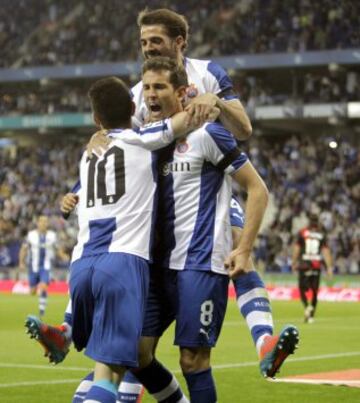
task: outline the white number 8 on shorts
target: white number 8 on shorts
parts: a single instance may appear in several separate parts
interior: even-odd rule
[[[207,300],[203,302],[201,306],[201,310],[200,321],[203,326],[209,326],[211,323],[213,319],[213,316],[214,304],[212,300]]]

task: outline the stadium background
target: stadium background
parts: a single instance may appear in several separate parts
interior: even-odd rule
[[[135,23],[137,13],[146,6],[153,8],[167,6],[187,16],[190,26],[190,44],[186,56],[213,59],[226,68],[252,120],[254,132],[250,141],[239,145],[246,151],[266,182],[271,194],[269,207],[255,250],[255,259],[269,285],[273,286],[273,298],[292,299],[289,290],[296,285],[291,272],[291,243],[298,230],[307,224],[307,213],[316,212],[327,232],[335,263],[334,284],[324,284],[322,299],[360,301],[360,236],[359,217],[360,195],[359,144],[360,128],[360,3],[349,0],[322,0],[315,2],[304,0],[233,0],[131,1],[108,0],[99,2],[83,1],[19,0],[15,2],[0,1],[0,289],[11,291],[15,281],[19,246],[24,235],[33,225],[36,214],[43,213],[51,216],[52,227],[58,232],[63,246],[70,252],[77,234],[74,221],[64,222],[59,215],[59,201],[76,180],[78,156],[94,130],[86,94],[89,85],[99,77],[116,74],[132,85],[140,79],[141,56],[139,51],[138,30]],[[3,303],[14,302],[14,333],[18,332],[24,308],[32,305],[25,297],[2,294]],[[294,305],[280,305],[279,311],[286,317],[288,308],[301,317],[300,304],[297,300]],[[333,310],[348,310],[359,320],[358,303],[349,308],[339,303],[337,308],[329,308],[329,319]],[[57,280],[66,279],[67,267],[58,262],[54,275]],[[61,296],[54,299],[53,313],[50,301],[49,315],[61,315]],[[2,399],[7,389],[0,389],[0,401],[20,401]],[[16,284],[18,293],[26,291],[21,282]],[[20,338],[24,351],[31,345]],[[6,309],[0,315],[8,320],[10,315]]]

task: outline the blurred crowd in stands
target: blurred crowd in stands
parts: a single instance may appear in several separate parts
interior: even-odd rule
[[[246,147],[252,161],[259,171],[270,189],[271,195],[266,222],[256,246],[255,258],[260,269],[269,271],[288,272],[291,267],[291,245],[298,231],[307,224],[307,213],[317,213],[328,237],[330,247],[335,257],[336,270],[340,273],[360,273],[360,191],[359,170],[360,154],[354,143],[342,139],[337,149],[331,149],[323,137],[292,137],[280,136],[276,138],[258,137],[254,136]],[[59,215],[59,203],[61,196],[70,190],[77,178],[77,167],[81,146],[67,142],[67,144],[53,144],[49,146],[34,146],[0,151],[0,267],[16,266],[19,245],[25,234],[34,224],[37,214],[48,214],[51,218],[52,227],[58,232],[62,244],[69,253],[76,239],[76,225],[74,221],[66,222]]]
[[[137,14],[147,6],[151,8],[168,7],[186,16],[189,22],[191,35],[188,55],[195,57],[212,57],[222,55],[248,53],[291,52],[314,50],[353,48],[360,47],[360,2],[352,0],[320,0],[313,2],[309,0],[156,0],[149,1],[143,0],[130,1],[110,0],[95,3],[89,0],[80,1],[76,0],[59,1],[51,0],[18,0],[15,8],[12,2],[1,0],[0,15],[0,44],[2,55],[0,59],[0,67],[11,67],[47,65],[56,65],[126,60],[135,60],[140,57],[138,31],[136,20]]]
[[[74,161],[78,161],[80,156],[80,148],[74,144],[60,144],[55,145],[42,146],[34,146],[23,148],[0,149],[0,267],[16,266],[18,262],[18,254],[20,245],[29,230],[34,229],[37,215],[44,214],[50,217],[51,227],[58,233],[58,237],[65,250],[70,253],[76,238],[76,227],[73,221],[67,222],[60,217],[59,203],[62,197],[74,184],[78,174],[77,165]]]
[[[360,100],[360,69],[346,71],[336,66],[333,71],[317,72],[313,70],[291,77],[284,83],[283,72],[265,72],[255,75],[239,71],[230,71],[234,84],[235,90],[240,96],[241,100],[250,113],[256,106],[313,103],[339,103]],[[90,106],[87,96],[87,90],[90,86],[90,80],[84,81],[73,80],[69,81],[56,82],[50,81],[43,83],[27,83],[16,85],[0,85],[0,114],[14,115],[31,114],[47,114],[71,112],[90,112]],[[126,80],[129,86],[137,82]]]

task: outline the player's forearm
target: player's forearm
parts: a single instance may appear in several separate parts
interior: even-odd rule
[[[242,229],[241,229],[238,227],[232,227],[232,235],[233,245],[233,249],[235,249],[239,247],[242,235]],[[246,269],[251,270],[255,270],[255,266],[252,258],[250,257],[248,261],[248,263]]]
[[[251,136],[252,132],[252,126],[249,118],[243,106],[240,101],[223,101],[222,99],[218,98],[216,105],[220,110],[220,120],[226,129],[227,129],[239,140],[247,140]]]
[[[300,253],[300,249],[298,245],[296,243],[293,248],[292,259],[292,269],[294,272],[298,263]]]
[[[171,123],[174,136],[174,138],[178,138],[183,136],[187,134],[194,129],[193,127],[189,126],[186,122],[187,112],[183,111],[176,114],[171,118]]]
[[[19,268],[21,269],[25,267],[26,255],[27,250],[23,248],[21,248],[19,254]]]
[[[187,112],[183,111],[177,113],[170,118],[164,120],[164,121],[152,123],[140,129],[140,137],[128,132],[127,137],[123,137],[123,140],[132,144],[139,145],[150,150],[154,150],[162,148],[166,146],[176,139],[182,137],[199,127],[199,125],[195,125],[187,122]],[[157,126],[159,130],[154,131]]]
[[[246,219],[245,224],[237,249],[242,251],[246,251],[250,254],[252,250],[264,216],[268,200],[268,193],[267,189],[265,185],[259,185],[252,187],[248,188],[248,196],[245,208],[245,213]]]
[[[151,123],[143,127],[137,132],[133,131],[129,131],[123,132],[121,139],[125,142],[134,145],[139,146],[148,150],[152,151],[163,148],[171,143],[174,139],[174,134],[171,119],[167,119]]]
[[[327,270],[332,272],[333,268],[333,259],[330,250],[328,248],[324,248],[322,251],[322,252],[326,266]]]

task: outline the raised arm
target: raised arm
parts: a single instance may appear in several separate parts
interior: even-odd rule
[[[206,120],[212,108],[217,107],[220,111],[219,118],[224,127],[228,130],[239,140],[246,140],[252,135],[252,128],[250,120],[244,108],[238,99],[224,100],[212,93],[207,93],[194,98],[186,108],[188,115],[188,124],[195,124],[201,120]]]
[[[217,107],[213,107],[205,119],[195,123],[194,121],[188,122],[187,117],[188,113],[184,111],[178,113],[169,118],[162,121],[150,123],[137,131],[126,131],[121,135],[121,139],[125,142],[143,147],[149,150],[154,150],[162,148],[166,146],[175,140],[182,137],[205,123],[205,121],[215,121],[219,115],[220,111]]]

